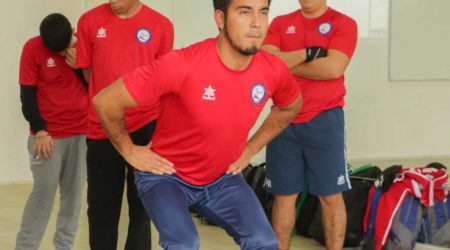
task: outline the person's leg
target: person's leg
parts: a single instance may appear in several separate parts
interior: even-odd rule
[[[34,183],[33,184],[33,189],[27,201],[23,214],[19,233],[18,233],[16,241],[16,250],[34,249],[38,249],[50,217],[54,202],[56,191],[58,187],[60,171],[61,169],[61,153],[59,140],[55,140],[55,146],[53,154],[49,160],[45,160],[44,158],[36,159],[33,154],[32,149],[35,140],[35,136],[30,136],[28,140],[28,149],[30,157],[31,171],[32,169]]]
[[[150,219],[146,212],[141,200],[138,198],[136,187],[134,183],[134,175],[132,167],[128,167],[127,174],[127,198],[129,209],[129,221],[127,238],[125,246],[125,250],[141,250],[139,249],[146,250],[151,249],[151,238],[150,223]]]
[[[65,139],[61,140],[64,148],[64,155],[62,161],[62,168],[60,176],[60,206],[56,224],[56,230],[53,242],[56,250],[70,250],[74,243],[78,226],[81,206],[81,202],[84,184],[86,177],[86,139],[85,135],[78,135]]]
[[[341,193],[351,188],[347,168],[345,145],[344,117],[342,108],[336,108],[322,112],[313,121],[309,123],[305,131],[309,136],[305,143],[305,153],[308,164],[308,170],[309,190],[311,193],[319,196],[321,206],[326,245],[327,249],[342,249],[345,235],[346,221],[346,209]]]
[[[278,247],[277,240],[266,215],[258,199],[253,191],[248,185],[242,175],[226,175],[214,183],[206,186],[204,190],[201,199],[192,207],[201,215],[225,229],[230,236],[232,236],[236,243],[240,245],[241,249],[248,250],[276,250]]]
[[[272,225],[276,235],[279,242],[279,250],[289,249],[290,245],[292,232],[295,225],[296,217],[296,203],[298,194],[294,194],[292,195],[276,195],[273,207],[272,220]]]
[[[103,140],[87,140],[87,174],[88,186],[87,190],[88,208],[89,234],[89,242],[92,250],[117,249],[118,230],[125,176],[125,163],[123,159],[117,152],[108,139]]]
[[[342,249],[345,235],[347,219],[346,209],[343,198],[341,192],[336,194],[329,195],[323,196],[319,196],[321,206],[322,218],[324,229],[326,244],[327,249],[331,250],[335,250]]]
[[[299,192],[302,192],[305,186],[304,173],[304,164],[303,153],[299,145],[297,131],[299,125],[292,124],[270,142],[267,147],[266,160],[267,167],[266,180],[266,189],[271,193],[275,195],[275,199],[272,214],[272,225],[278,240],[278,249],[289,249],[290,245],[292,232],[295,225],[296,215],[296,202]]]
[[[125,250],[146,250],[151,249],[151,239],[150,220],[141,201],[138,197],[134,179],[134,172],[132,167],[127,163],[127,198],[129,210],[129,218],[128,233],[125,248]],[[137,145],[146,145],[149,143],[155,128],[155,122],[151,122],[151,123],[134,132],[130,135],[133,141]]]
[[[178,182],[171,177],[166,175],[157,175],[141,172],[135,173],[137,190],[140,198],[147,212],[159,233],[159,244],[163,249],[174,250],[199,250],[199,239],[196,228],[189,211],[190,198],[192,194]]]

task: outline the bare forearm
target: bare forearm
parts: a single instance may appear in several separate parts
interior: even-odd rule
[[[136,104],[129,94],[124,85],[122,79],[120,79],[101,91],[94,97],[93,102],[96,112],[105,131],[114,146],[122,156],[127,157],[130,153],[133,144],[125,128],[125,114],[124,112],[125,108],[132,108],[136,106]]]
[[[346,55],[341,52],[334,50],[328,50],[328,54],[326,57],[318,58],[306,63],[302,63],[292,68],[291,70],[294,75],[313,80],[326,80],[337,79],[343,75],[349,63],[349,59]]]
[[[294,75],[313,80],[325,80],[336,79],[341,76],[334,68],[334,66],[326,62],[326,58],[322,59],[317,59],[308,63],[303,63],[296,66],[291,69],[291,71]]]
[[[284,52],[280,51],[280,49],[274,46],[269,45],[265,45],[264,47],[263,45],[263,49],[269,53],[274,55],[278,57],[285,62],[289,69],[290,69],[306,60],[306,50],[304,49],[293,51],[288,52]]]
[[[291,69],[297,65],[304,62],[306,59],[306,55],[305,50],[298,50],[300,51],[284,52],[270,52],[270,53],[275,55],[285,62],[289,69]]]
[[[260,151],[263,147],[283,130],[287,127],[293,118],[297,115],[300,110],[302,103],[302,97],[300,93],[298,97],[291,105],[289,109],[283,109],[276,107],[272,110],[261,126],[253,136],[249,140],[247,143],[247,148],[254,154]]]
[[[263,147],[279,133],[288,126],[289,122],[293,117],[288,115],[284,115],[285,112],[280,111],[278,108],[274,108],[271,113],[264,122],[255,134],[251,137],[247,143],[247,146],[252,153],[255,154],[260,151]]]
[[[116,105],[112,103],[108,104],[100,104],[95,97],[94,102],[96,111],[100,119],[101,124],[110,140],[114,146],[122,156],[128,155],[133,144],[127,131],[126,132],[125,123],[124,110]]]

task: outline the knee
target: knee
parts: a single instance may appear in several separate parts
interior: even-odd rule
[[[42,199],[53,199],[55,195],[57,189],[58,183],[57,183],[50,181],[35,181],[34,185],[33,186],[33,192],[35,195],[39,195]]]
[[[243,240],[240,245],[242,249],[247,250],[277,250],[278,248],[278,242],[275,235],[273,233],[272,235],[266,236],[250,237]]]
[[[319,198],[320,202],[323,207],[332,207],[337,208],[343,205],[344,205],[343,196],[342,198],[342,193],[339,193],[330,195],[323,196],[319,196]]]
[[[275,200],[279,202],[288,203],[296,202],[299,194],[297,193],[293,194],[287,195],[275,195]]]
[[[294,194],[292,195],[276,195],[275,198],[274,205],[275,207],[284,208],[295,208],[298,195],[299,194]]]

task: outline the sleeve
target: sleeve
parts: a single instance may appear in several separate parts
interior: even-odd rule
[[[278,73],[278,80],[275,84],[274,91],[272,97],[273,102],[275,106],[282,107],[290,105],[301,93],[300,88],[297,82],[285,64],[280,61],[279,65],[277,68],[281,70]]]
[[[166,24],[161,31],[163,35],[162,38],[162,40],[159,49],[158,48],[157,58],[167,53],[173,49],[174,41],[174,28],[172,22],[171,22],[168,20],[166,20]]]
[[[36,86],[38,81],[39,71],[39,66],[36,62],[35,60],[35,56],[32,50],[30,41],[29,43],[28,41],[24,46],[22,52],[20,61],[19,72],[19,84],[21,85],[32,86]]]
[[[25,118],[29,123],[32,131],[37,132],[41,130],[47,130],[47,127],[45,121],[42,117],[39,111],[36,96],[36,92],[37,86],[26,86],[22,85],[20,88],[20,97],[22,105],[22,112]]]
[[[281,48],[281,37],[279,29],[280,23],[280,18],[278,17],[274,19],[273,19],[271,23],[267,32],[266,37],[263,43],[265,45],[271,45]]]
[[[158,100],[161,96],[172,93],[177,93],[181,87],[186,74],[186,65],[184,57],[179,51],[172,51],[161,57],[151,64],[147,66],[141,67],[128,74],[125,75],[123,79],[125,86],[134,100],[136,101],[139,106],[153,103]]]
[[[343,22],[340,22],[338,27],[336,27],[336,32],[330,42],[328,49],[337,50],[344,53],[350,58],[352,58],[354,52],[356,47],[357,39],[357,26],[356,22],[352,19],[348,17],[344,16],[345,18]]]
[[[76,66],[79,68],[92,68],[92,45],[90,39],[90,27],[88,22],[86,16],[82,16],[79,20],[77,27],[77,31],[76,35],[77,39],[76,43],[74,45],[77,51],[76,60]]]

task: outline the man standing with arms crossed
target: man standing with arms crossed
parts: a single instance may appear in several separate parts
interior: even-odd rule
[[[84,14],[80,19],[78,25],[77,66],[84,69],[85,75],[89,77],[89,95],[91,100],[100,91],[118,78],[140,66],[151,64],[157,58],[171,50],[173,46],[173,26],[167,18],[137,0],[110,0],[109,4],[105,3]],[[103,130],[92,104],[89,109],[87,162],[88,168],[88,202],[89,238],[91,249],[117,249],[118,228],[125,178],[127,182],[127,197],[129,208],[129,217],[128,234],[125,249],[136,250],[147,250],[151,248],[150,223],[141,202],[137,196],[132,168],[113,147]],[[137,145],[147,145],[154,130],[158,107],[154,106],[144,106],[126,112],[126,129]]]
[[[344,72],[355,50],[357,37],[357,26],[354,20],[328,7],[326,0],[299,0],[302,9],[289,14],[275,18],[271,24],[264,44],[263,49],[278,56],[289,66],[303,93],[304,103],[301,111],[288,128],[267,145],[267,173],[266,186],[269,192],[275,194],[272,223],[279,242],[279,249],[289,249],[291,236],[296,217],[295,210],[296,201],[299,193],[305,191],[319,196],[321,206],[327,249],[342,249],[346,225],[346,211],[341,192],[351,189],[346,166],[344,116],[343,111],[345,90],[344,83]]]
[[[300,109],[301,97],[298,86],[284,63],[274,56],[259,51],[268,27],[269,0],[214,0],[214,17],[220,32],[219,36],[168,54],[149,66],[141,68],[123,77],[101,92],[94,98],[94,104],[104,127],[114,145],[124,158],[137,168],[136,183],[140,197],[160,234],[160,245],[165,249],[199,249],[199,240],[188,206],[193,207],[198,213],[225,229],[242,249],[277,249],[276,237],[257,198],[240,173],[248,164],[251,159],[266,143],[287,126]],[[131,140],[124,127],[124,109],[148,105],[160,101],[162,110],[151,146],[137,146]],[[268,99],[272,98],[275,105],[261,127],[251,139],[247,141],[248,134]]]

